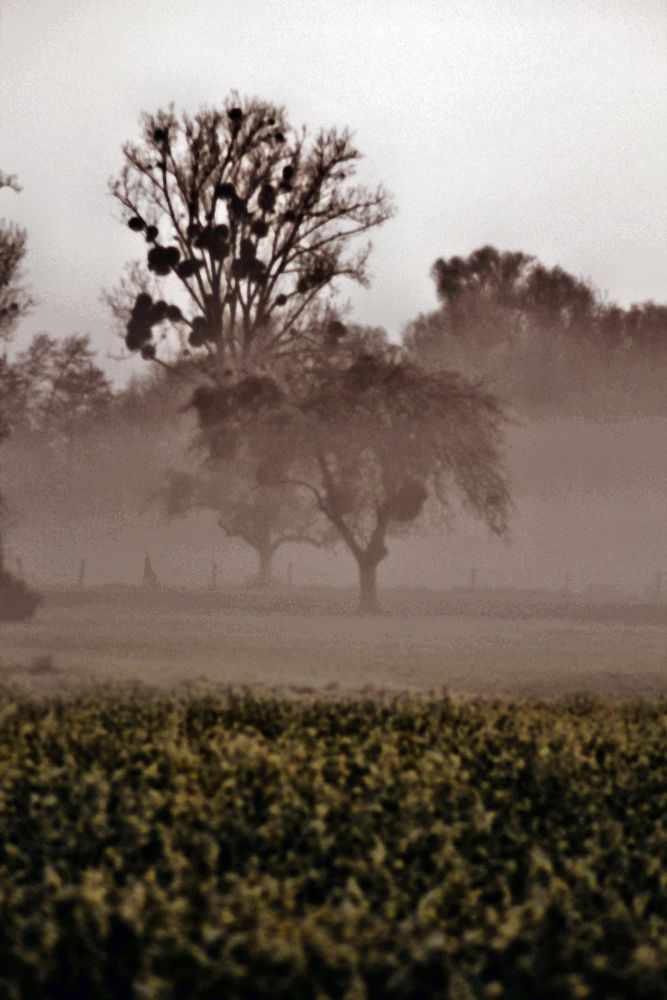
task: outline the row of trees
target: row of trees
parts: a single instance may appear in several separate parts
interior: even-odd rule
[[[599,396],[611,395],[614,404],[639,411],[667,411],[664,371],[667,361],[667,307],[650,302],[624,309],[605,301],[589,283],[557,267],[547,268],[532,256],[519,252],[502,252],[488,245],[465,257],[439,258],[431,268],[440,308],[417,319],[404,330],[404,344],[429,366],[453,365],[471,377],[492,379],[497,393],[525,414],[561,412],[573,406],[577,396]]]
[[[110,383],[96,362],[89,337],[75,335],[58,340],[43,333],[34,336],[28,346],[10,361],[5,349],[0,358],[0,442],[12,438],[27,454],[34,453],[37,443],[63,458],[71,484],[72,473],[72,450],[76,438],[87,424],[99,418],[108,408],[112,398]],[[22,268],[27,246],[27,235],[24,229],[3,220],[0,224],[0,340],[5,347],[11,342],[19,321],[29,313],[33,303],[23,279]],[[28,617],[38,605],[39,597],[7,569],[4,558],[4,535],[13,514],[0,491],[0,619]],[[22,189],[15,178],[0,172],[0,187],[18,192]]]
[[[440,309],[409,324],[401,348],[390,345],[383,331],[346,323],[335,298],[342,279],[367,282],[368,235],[394,213],[384,188],[369,189],[354,180],[360,156],[349,133],[332,130],[313,136],[291,127],[282,108],[232,95],[222,108],[178,117],[173,108],[143,117],[141,140],[124,146],[124,167],[110,187],[126,223],[145,249],[106,299],[122,329],[126,348],[162,368],[162,383],[197,420],[194,444],[149,498],[173,517],[201,508],[213,511],[226,535],[242,539],[257,552],[259,582],[270,582],[272,556],[284,544],[344,545],[358,564],[361,608],[377,610],[377,569],[386,555],[390,537],[445,518],[454,497],[498,534],[504,532],[511,504],[502,448],[506,403],[530,413],[538,400],[562,405],[566,385],[619,363],[665,364],[667,309],[650,304],[624,311],[604,303],[589,285],[558,268],[547,269],[531,256],[484,247],[465,258],[439,259],[432,268]],[[70,337],[58,343],[42,333],[11,363],[3,361],[0,414],[15,434],[47,436],[53,448],[70,462],[73,439],[96,426],[136,416],[153,390],[132,388],[114,397],[85,337]],[[4,327],[8,331],[30,303],[14,279]],[[20,262],[26,235],[14,230],[14,258]]]

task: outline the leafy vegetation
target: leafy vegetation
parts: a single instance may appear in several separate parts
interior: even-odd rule
[[[663,998],[667,981],[667,830],[667,702],[611,705],[583,698],[543,704],[453,703],[447,699],[297,703],[233,696],[80,695],[71,699],[35,700],[6,693],[1,696],[0,779],[0,995],[4,997],[95,997],[382,998]]]
[[[431,269],[440,305],[438,311],[420,315],[404,329],[404,345],[427,365],[452,367],[470,377],[491,379],[500,398],[532,421],[555,414],[605,413],[609,416],[621,413],[665,414],[664,370],[667,359],[667,306],[649,301],[623,308],[606,300],[591,284],[559,267],[547,267],[534,257],[521,252],[500,251],[487,244],[465,257],[438,258]]]

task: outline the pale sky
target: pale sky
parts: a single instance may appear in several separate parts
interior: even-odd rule
[[[437,305],[428,271],[436,257],[465,254],[486,243],[527,252],[589,280],[619,303],[667,298],[667,4],[662,0],[249,0],[191,0],[180,4],[143,0],[0,0],[0,169],[18,174],[24,192],[0,191],[0,216],[22,223],[29,231],[28,277],[39,305],[20,328],[19,344],[42,329],[57,336],[89,332],[103,357],[118,350],[99,292],[116,284],[124,263],[141,255],[142,243],[121,223],[106,182],[120,170],[122,142],[137,136],[139,114],[171,103],[190,112],[222,101],[231,89],[285,106],[293,125],[351,127],[363,156],[362,180],[384,184],[394,196],[399,214],[374,234],[370,290],[344,286],[358,322],[385,326],[394,337],[413,316]],[[104,359],[110,373],[121,381],[142,367],[136,359],[119,364]]]

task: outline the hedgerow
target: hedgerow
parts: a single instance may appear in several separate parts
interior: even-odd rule
[[[585,698],[553,703],[454,703],[448,699],[298,703],[245,696],[91,695],[39,700],[5,692],[0,698],[0,998],[204,998],[232,1000],[349,1000],[443,998],[665,1000],[667,985],[667,703],[610,704]]]

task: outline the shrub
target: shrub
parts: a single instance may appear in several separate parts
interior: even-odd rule
[[[667,993],[667,833],[663,822],[667,807],[666,701],[642,705],[481,703],[456,705],[447,700],[300,704],[243,698],[134,695],[112,698],[98,694],[59,700],[0,697],[0,995],[14,998],[75,996],[310,1000],[491,998],[569,1000],[574,997],[661,1000]]]
[[[0,621],[22,621],[33,617],[42,600],[41,596],[29,588],[27,584],[6,571],[0,571]]]

